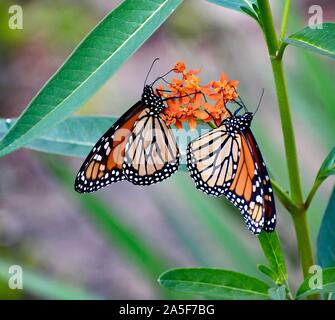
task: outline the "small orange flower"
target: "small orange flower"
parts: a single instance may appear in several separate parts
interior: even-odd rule
[[[198,121],[207,123],[213,121],[217,127],[220,125],[223,119],[230,116],[229,112],[226,108],[227,103],[236,99],[238,95],[236,91],[239,81],[235,80],[229,80],[226,74],[222,72],[219,81],[213,81],[203,86],[198,75],[203,69],[191,69],[187,70],[184,61],[180,60],[175,64],[174,69],[175,73],[183,75],[181,79],[174,78],[168,85],[170,93],[163,93],[164,86],[160,85],[156,88],[166,100],[168,106],[164,111],[162,118],[168,126],[172,124],[178,129],[182,129],[182,123],[186,121],[188,122],[190,129],[195,129]],[[213,103],[208,103],[207,99],[215,100]]]
[[[164,92],[164,87],[162,85],[158,85],[156,88],[156,94],[157,94],[162,97],[165,98],[169,97],[168,96],[167,93]]]
[[[170,126],[172,124],[178,129],[182,129],[183,127],[181,121],[177,118],[176,113],[172,112],[169,110],[165,110],[164,114],[162,115],[162,119],[165,121],[167,126]]]
[[[211,84],[214,89],[215,93],[209,96],[211,99],[218,100],[222,99],[226,102],[234,100],[238,97],[236,90],[237,87],[239,83],[239,81],[235,80],[228,80],[228,79],[227,75],[223,72],[222,71],[219,81],[215,81]]]
[[[186,67],[186,66],[183,60],[178,61],[175,65],[174,68],[173,68],[176,73],[183,73],[185,71]]]

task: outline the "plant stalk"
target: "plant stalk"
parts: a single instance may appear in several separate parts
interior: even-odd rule
[[[314,264],[314,259],[312,251],[312,247],[306,217],[306,210],[303,204],[303,199],[301,187],[299,170],[292,119],[283,67],[282,60],[282,54],[278,56],[279,45],[271,11],[270,5],[268,0],[257,0],[260,14],[261,24],[267,45],[272,67],[276,90],[284,142],[287,166],[290,185],[290,197],[295,204],[295,208],[293,207],[288,209],[292,216],[294,224],[300,258],[301,266],[304,277],[308,275],[309,267]],[[285,5],[281,32],[281,36],[285,35],[286,22],[289,11],[289,0]],[[310,297],[313,299],[317,299],[317,297]]]
[[[310,237],[308,227],[306,216],[306,212],[303,210],[292,215],[292,217],[295,229],[297,239],[298,249],[299,251],[303,274],[305,278],[309,275],[309,268],[314,264],[314,260],[312,252],[311,240]]]
[[[294,202],[298,205],[302,204],[303,198],[301,189],[299,169],[298,163],[292,119],[288,97],[286,83],[283,69],[282,60],[271,59],[272,68],[275,82],[280,115],[285,148],[286,158],[287,163],[290,186],[291,197]]]
[[[306,199],[304,206],[306,210],[308,209],[316,192],[320,186],[323,181],[323,179],[316,179]]]
[[[291,0],[286,0],[284,6],[282,20],[281,28],[279,38],[280,42],[284,38],[286,30],[289,13],[290,12]]]

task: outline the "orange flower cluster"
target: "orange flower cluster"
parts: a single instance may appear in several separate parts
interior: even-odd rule
[[[225,106],[227,102],[234,101],[238,96],[236,91],[239,81],[235,80],[228,80],[226,74],[222,72],[219,81],[212,81],[206,85],[201,85],[198,75],[202,69],[194,70],[191,69],[187,71],[184,61],[178,61],[173,69],[174,72],[181,75],[181,79],[173,78],[171,83],[167,83],[168,89],[161,85],[157,86],[156,91],[165,98],[168,106],[165,110],[162,117],[168,126],[172,124],[177,128],[181,129],[184,121],[188,121],[189,127],[193,130],[196,126],[198,121],[202,121],[206,123],[213,121],[217,127],[224,117],[230,116]],[[210,99],[211,103],[208,102]]]

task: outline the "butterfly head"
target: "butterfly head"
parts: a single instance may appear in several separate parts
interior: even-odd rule
[[[165,109],[161,96],[155,94],[152,86],[146,84],[143,90],[142,97],[141,99],[144,104],[149,107],[154,112],[155,112],[159,113]]]
[[[238,133],[247,129],[250,127],[252,119],[253,119],[253,113],[249,112],[246,112],[246,113],[242,115],[232,116],[224,120],[223,123],[226,127],[227,131],[231,132],[232,133]]]
[[[253,113],[251,112],[246,112],[246,113],[240,116],[237,122],[240,128],[238,128],[242,131],[250,127],[252,119],[253,119]]]
[[[241,119],[246,122],[250,124],[253,118],[253,113],[251,112],[247,112],[241,116]]]

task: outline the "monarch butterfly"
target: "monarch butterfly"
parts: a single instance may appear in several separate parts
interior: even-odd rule
[[[164,101],[159,93],[155,94],[153,88],[154,83],[159,79],[163,79],[168,73],[163,76],[158,78],[150,85],[145,84],[141,99],[115,122],[111,128],[100,138],[91,151],[82,165],[75,179],[75,190],[80,193],[87,193],[96,191],[112,183],[126,179],[136,185],[149,185],[166,179],[176,171],[179,165],[179,150],[172,132],[161,118],[161,114],[165,108]],[[152,68],[157,57],[152,64],[147,76],[145,83]]]
[[[206,134],[201,136],[189,143],[187,150],[187,165],[191,176],[195,183],[197,188],[206,193],[213,196],[218,196],[225,195],[229,201],[241,211],[247,228],[254,234],[258,234],[263,230],[267,232],[271,232],[275,229],[276,221],[276,214],[274,198],[270,179],[262,156],[257,143],[250,129],[251,122],[253,118],[253,113],[247,112],[242,115],[237,115],[238,110],[232,115],[229,111],[230,117],[224,119],[219,127]]]

